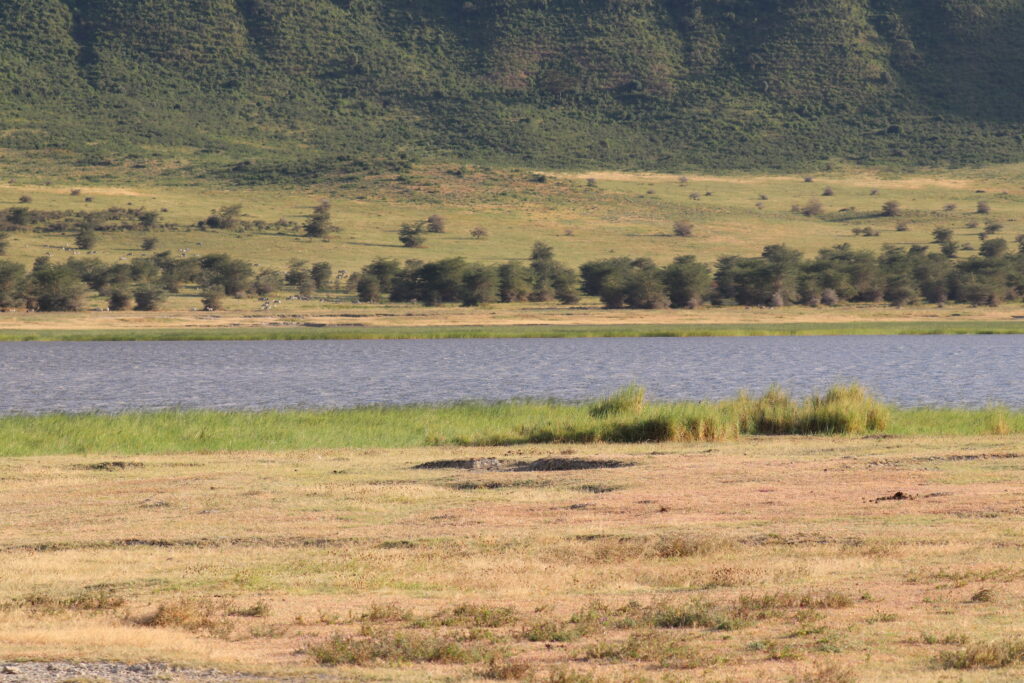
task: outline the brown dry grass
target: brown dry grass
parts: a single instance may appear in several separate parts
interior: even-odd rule
[[[758,438],[714,446],[599,446],[574,448],[573,457],[626,458],[634,467],[557,472],[497,472],[412,469],[416,464],[441,458],[541,458],[565,453],[554,448],[491,449],[337,450],[132,458],[143,466],[108,471],[83,469],[81,457],[10,459],[0,462],[0,658],[159,660],[264,673],[395,680],[514,678],[569,680],[578,673],[609,680],[668,679],[843,681],[921,680],[1017,680],[1024,672],[1014,645],[1024,633],[1017,616],[1024,605],[1024,572],[1021,568],[1024,452],[1013,437],[977,437],[968,439]],[[909,495],[904,500],[881,500],[897,490]]]
[[[0,329],[24,331],[64,330],[102,330],[289,327],[306,325],[323,326],[392,327],[537,325],[770,325],[790,323],[830,324],[867,323],[1015,322],[1021,319],[1021,307],[1013,304],[997,307],[975,307],[964,305],[894,307],[885,305],[861,304],[830,308],[788,307],[780,309],[731,307],[690,310],[608,310],[594,302],[568,307],[546,304],[504,304],[481,308],[468,308],[457,306],[424,307],[410,304],[323,304],[316,302],[286,302],[276,311],[232,310],[234,306],[255,309],[253,300],[230,301],[229,310],[214,312],[182,310],[191,300],[183,296],[180,302],[171,296],[168,310],[153,312],[119,312],[39,313],[9,312],[0,314]]]

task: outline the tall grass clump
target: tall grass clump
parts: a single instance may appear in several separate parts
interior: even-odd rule
[[[629,414],[638,415],[642,412],[646,404],[646,392],[644,388],[636,384],[631,384],[605,398],[591,403],[589,407],[589,412],[593,417],[600,418],[615,415]]]
[[[756,400],[742,394],[735,402],[741,433],[764,435],[827,434],[863,434],[884,430],[890,422],[890,410],[858,384],[832,386],[822,395],[813,395],[802,402],[797,402],[779,387],[773,386]]]

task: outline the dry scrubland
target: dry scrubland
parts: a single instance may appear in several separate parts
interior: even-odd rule
[[[319,450],[140,456],[113,461],[93,456],[10,458],[0,461],[0,490],[5,523],[0,531],[0,659],[88,659],[172,662],[268,675],[366,680],[530,679],[544,681],[635,680],[782,680],[786,681],[1017,680],[1024,674],[1022,532],[1024,454],[1017,438],[984,436],[951,438],[753,437],[721,444],[604,445],[475,449]]]
[[[303,237],[300,229],[240,232],[173,228],[101,234],[95,255],[111,263],[143,255],[140,245],[143,237],[158,237],[158,250],[189,249],[192,254],[227,252],[262,266],[285,267],[290,260],[329,261],[335,269],[352,272],[377,257],[432,259],[454,256],[490,263],[528,258],[531,245],[540,239],[554,246],[557,258],[571,265],[609,256],[651,257],[661,264],[688,253],[709,262],[724,254],[757,255],[766,244],[783,243],[812,255],[819,249],[848,241],[858,248],[880,249],[884,244],[928,244],[936,227],[954,228],[956,241],[977,245],[980,229],[989,219],[1004,225],[999,235],[1011,241],[1024,230],[1024,167],[1013,165],[981,169],[895,175],[853,169],[813,177],[749,175],[710,176],[692,173],[683,184],[678,175],[611,172],[546,174],[543,183],[529,170],[423,166],[406,175],[367,178],[350,187],[329,186],[289,189],[278,187],[239,188],[217,184],[172,184],[151,172],[103,169],[104,180],[98,183],[86,168],[79,177],[67,177],[66,167],[49,183],[23,174],[0,186],[0,209],[16,205],[27,194],[32,209],[93,210],[117,206],[160,210],[163,222],[189,227],[221,207],[241,203],[246,219],[272,223],[282,218],[301,224],[320,200],[332,201],[334,220],[343,231],[326,242]],[[421,318],[450,325],[451,310],[416,312],[409,306],[360,307],[349,292],[331,291],[307,302],[286,301],[265,315],[255,299],[229,301],[228,314],[258,316],[249,324],[291,324],[334,314],[352,317],[346,322],[360,324],[417,323]],[[74,241],[71,233],[13,233],[7,257],[27,264],[45,253],[63,261]],[[568,313],[549,312],[550,306],[495,308],[504,312],[476,314],[472,323],[546,321],[553,317],[599,316],[593,301],[587,309]],[[198,291],[183,290],[184,295],[170,297],[165,306],[171,312],[184,314],[183,322],[165,323],[160,317],[125,314],[95,318],[95,325],[116,326],[142,320],[148,325],[189,324],[192,309],[198,308]],[[402,248],[397,239],[401,224],[434,214],[446,218],[447,233],[429,235],[425,249]],[[6,315],[0,321],[3,327],[66,325],[60,316],[34,316],[32,321]],[[718,316],[732,321],[744,313],[732,310],[721,314],[658,313],[677,322]],[[822,201],[825,214],[811,218],[790,211],[815,199]],[[679,219],[695,224],[694,237],[674,237],[671,226]],[[882,203],[897,200],[904,209],[900,217],[881,216]],[[871,319],[878,309],[866,313],[828,312],[827,317]],[[477,226],[487,229],[487,239],[473,239],[469,232]],[[878,237],[853,236],[854,228],[877,230]],[[991,214],[977,215],[977,202],[989,202]],[[94,296],[89,307],[101,309],[106,302]],[[814,311],[785,316],[826,316]],[[209,318],[196,315],[196,324],[206,324]],[[1009,306],[998,317],[1010,319]]]

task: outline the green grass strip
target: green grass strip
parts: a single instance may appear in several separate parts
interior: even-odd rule
[[[541,442],[699,440],[722,440],[752,433],[834,433],[847,427],[830,427],[864,414],[866,409],[855,401],[835,407],[825,406],[819,416],[800,402],[764,404],[764,398],[706,403],[649,404],[636,411],[627,404],[620,413],[606,413],[606,402],[583,404],[536,401],[354,408],[341,410],[252,412],[168,411],[151,413],[19,416],[0,418],[0,457],[85,454],[104,455],[127,455],[245,451],[279,451],[327,448],[382,448],[464,444],[473,445]],[[995,434],[1024,434],[1024,413],[996,407],[984,409],[924,409],[902,410],[883,407],[884,426],[869,432],[909,436],[973,436]],[[817,420],[813,424],[799,417],[809,415]]]
[[[989,322],[972,321],[848,323],[715,324],[645,325],[510,325],[476,326],[374,327],[345,326],[323,327],[185,328],[105,330],[0,330],[0,342],[33,341],[182,341],[247,340],[356,340],[389,339],[531,338],[695,337],[804,336],[867,335],[1024,334],[1024,320]]]

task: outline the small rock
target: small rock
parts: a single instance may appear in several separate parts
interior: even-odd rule
[[[15,667],[9,666],[5,666],[0,670],[0,674],[9,675],[15,675],[21,672]]]

